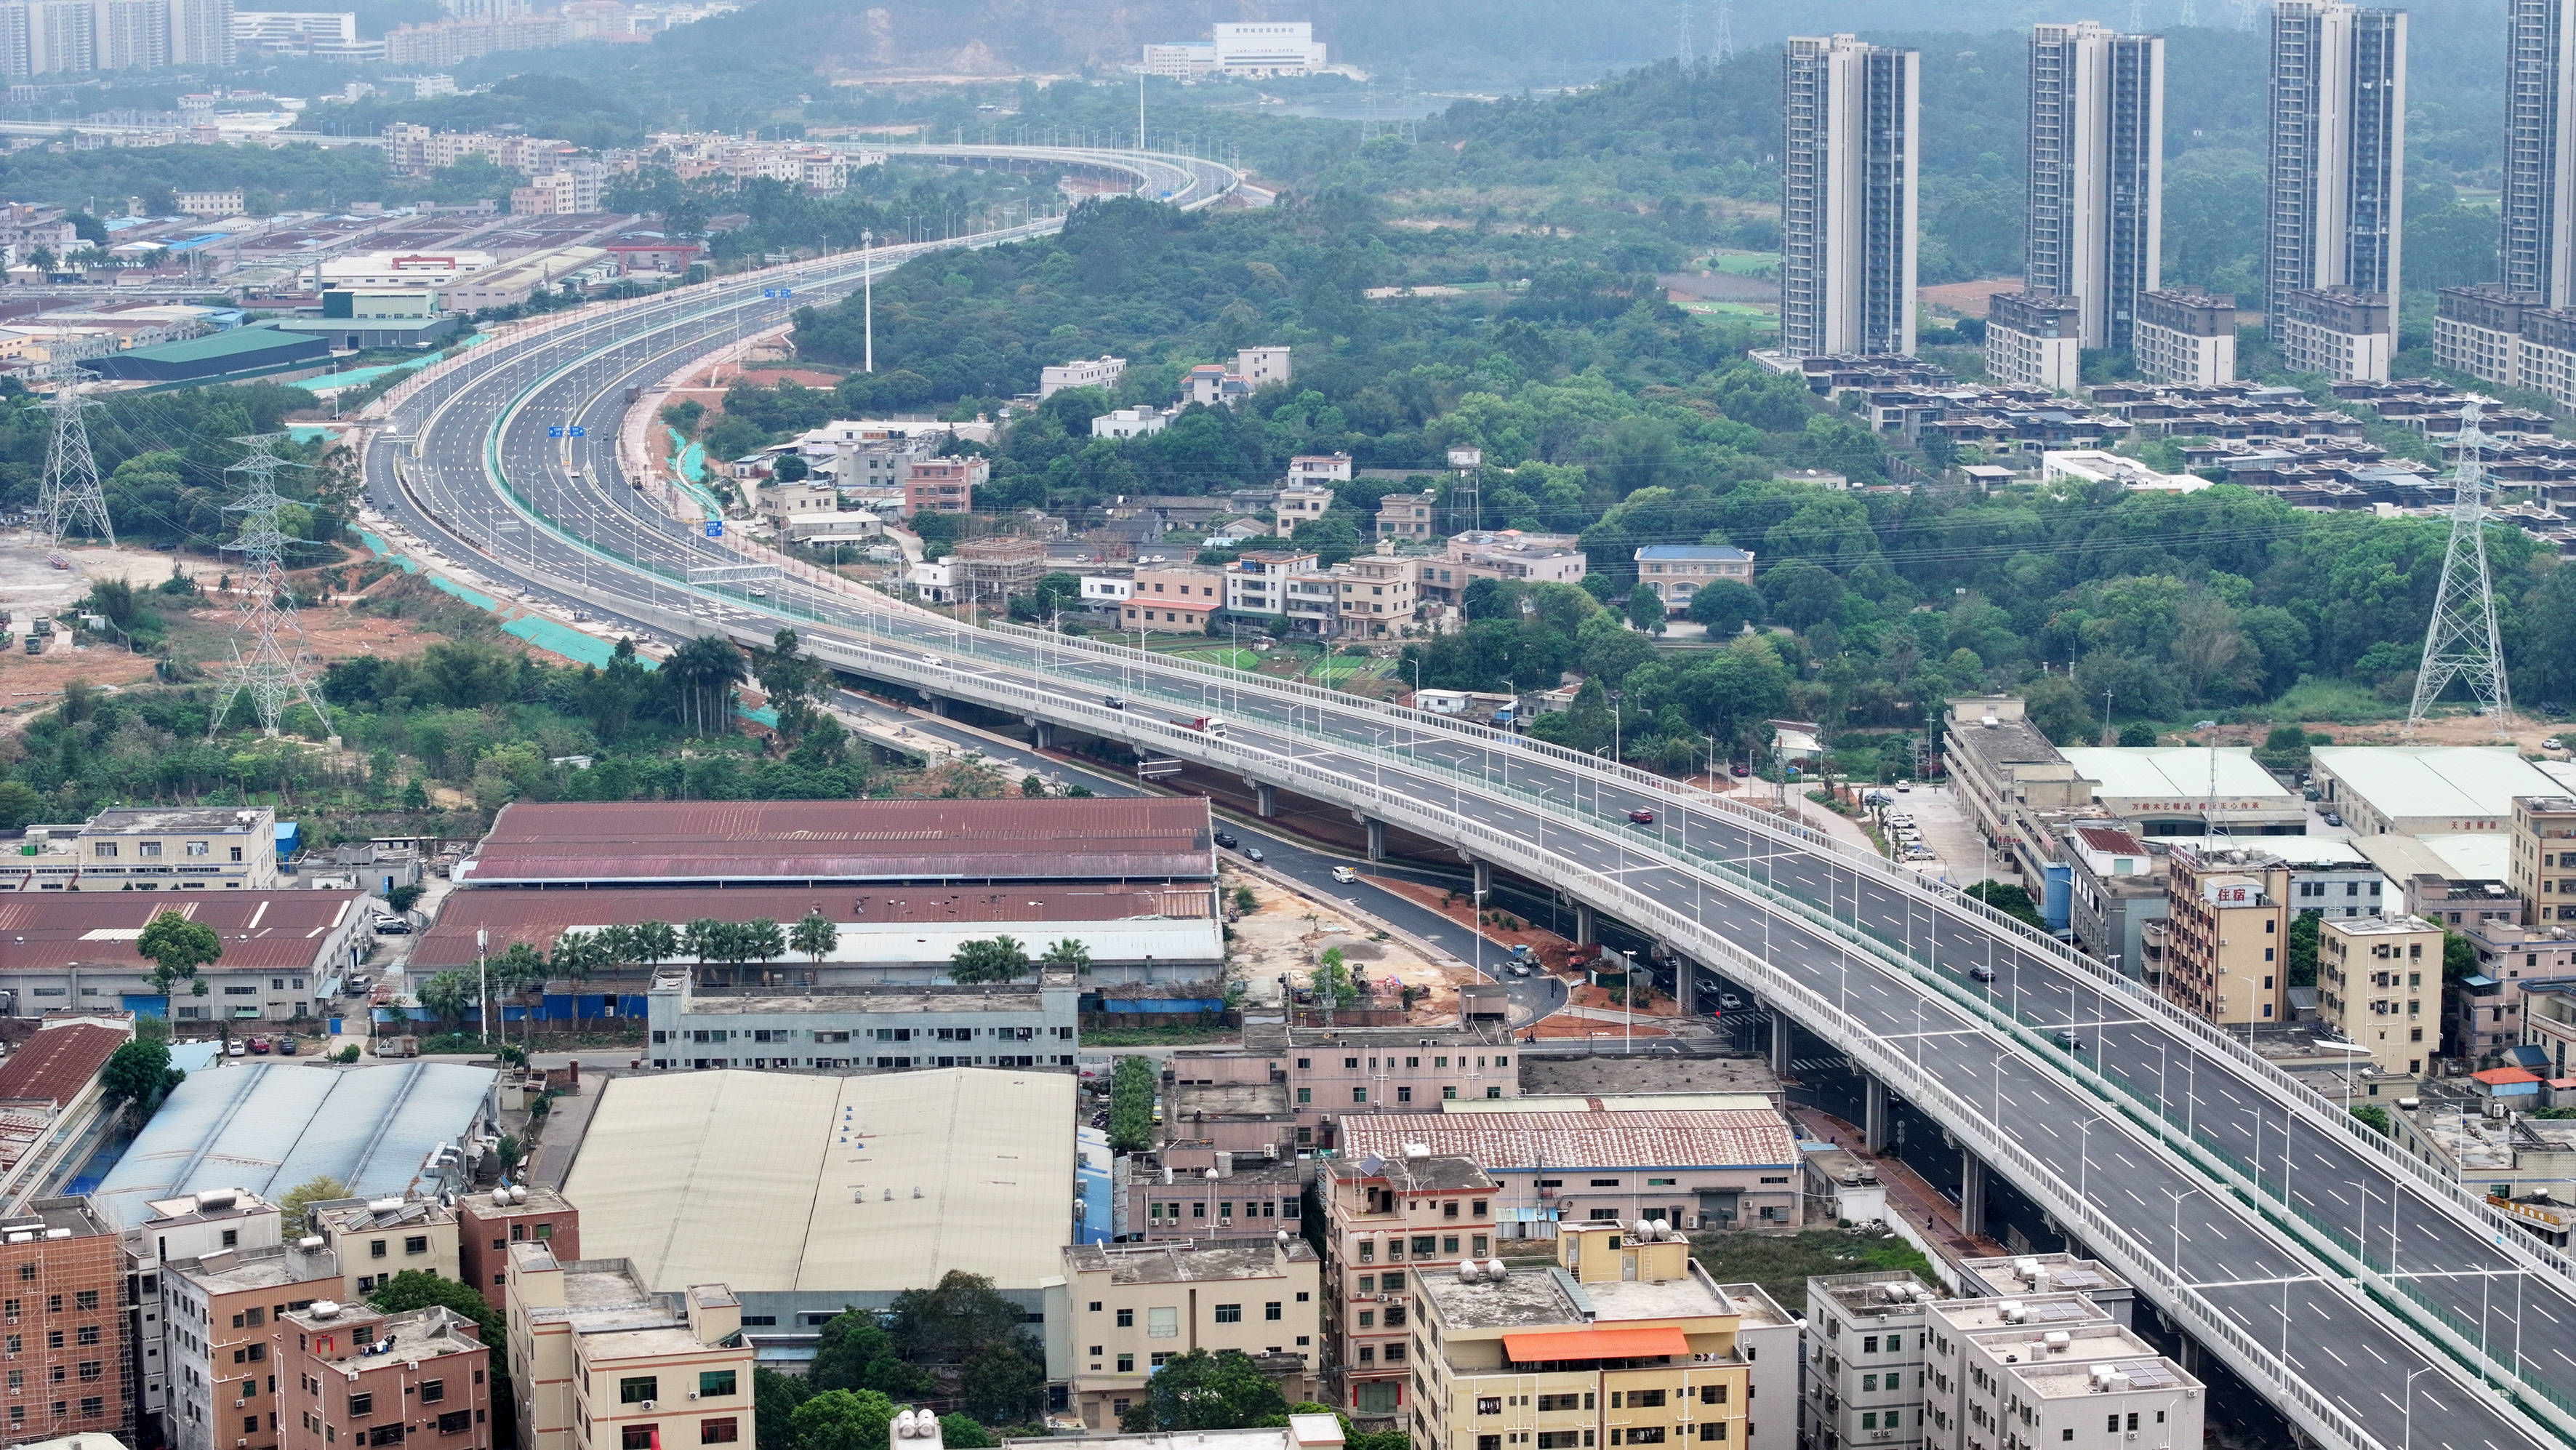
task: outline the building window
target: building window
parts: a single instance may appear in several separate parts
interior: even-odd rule
[[[622,1404],[634,1404],[658,1401],[658,1378],[654,1376],[623,1377],[619,1383],[619,1397]]]
[[[348,1414],[353,1418],[366,1416],[372,1414],[372,1392],[358,1392],[350,1395],[348,1403]]]
[[[739,1423],[736,1417],[722,1417],[700,1421],[700,1443],[708,1445],[737,1443],[739,1439]]]
[[[1147,1333],[1149,1338],[1178,1338],[1177,1307],[1149,1307],[1147,1314]]]
[[[704,1371],[700,1373],[699,1394],[704,1397],[731,1396],[737,1392],[736,1371],[731,1370],[717,1371]]]
[[[658,1426],[649,1425],[628,1425],[621,1428],[621,1450],[654,1450]]]
[[[436,1403],[443,1400],[443,1380],[430,1380],[422,1383],[418,1390],[418,1398],[423,1403]]]
[[[1217,1304],[1214,1308],[1214,1319],[1216,1323],[1222,1324],[1241,1323],[1243,1318],[1242,1305],[1238,1304]]]
[[[1120,1308],[1116,1313],[1116,1326],[1120,1328],[1132,1328],[1134,1324],[1134,1310],[1130,1308]]]

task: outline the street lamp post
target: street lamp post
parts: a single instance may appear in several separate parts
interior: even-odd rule
[[[1635,980],[1635,951],[1623,950],[1622,954],[1626,964],[1623,980],[1623,1021],[1625,1025],[1625,1041],[1622,1054],[1633,1059],[1633,1038],[1634,1018],[1637,1006],[1637,992]]]
[[[863,229],[863,277],[865,332],[864,371],[873,374],[873,276],[872,255],[873,231]]]

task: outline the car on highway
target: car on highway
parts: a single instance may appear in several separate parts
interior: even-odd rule
[[[1217,846],[1224,849],[1235,849],[1240,845],[1239,838],[1229,832],[1219,830],[1214,833],[1214,840]]]
[[[1633,808],[1626,812],[1627,819],[1630,823],[1644,825],[1652,824],[1657,820],[1655,812],[1650,809],[1640,808]]]
[[[946,667],[946,661],[939,655],[925,652],[921,656],[922,662],[935,668],[942,668]]]
[[[2070,1051],[2079,1052],[2085,1050],[2085,1043],[2081,1035],[2070,1029],[2061,1028],[2055,1032],[2054,1039],[2057,1045]]]
[[[1735,993],[1722,993],[1718,998],[1718,1004],[1721,1010],[1737,1010],[1744,1005],[1742,999]]]
[[[1348,884],[1355,883],[1358,879],[1358,874],[1354,868],[1347,866],[1335,866],[1331,872],[1331,879],[1337,883]]]
[[[1256,846],[1245,847],[1243,853],[1248,860],[1258,863],[1266,859],[1262,849]]]
[[[1997,980],[1997,972],[1991,966],[1976,964],[1968,967],[1968,974],[1973,980],[1981,982],[1992,982]]]
[[[1103,702],[1105,707],[1114,710],[1123,710],[1127,707],[1123,697],[1113,694],[1104,697]]]

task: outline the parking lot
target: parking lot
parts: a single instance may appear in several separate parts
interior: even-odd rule
[[[2009,874],[2008,863],[2001,856],[1988,857],[1973,823],[1966,818],[1955,792],[1944,786],[1921,783],[1902,793],[1889,786],[1885,811],[1887,834],[1901,864],[1959,886],[1970,885],[1992,873]],[[1896,818],[1908,818],[1913,834],[1909,839]]]

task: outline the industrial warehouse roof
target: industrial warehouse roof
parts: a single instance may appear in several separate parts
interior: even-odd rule
[[[2060,753],[2083,777],[2097,783],[2096,797],[2123,800],[2175,801],[2195,810],[2211,797],[2211,750],[2203,747],[2063,747]],[[2253,760],[2250,748],[2227,748],[2216,751],[2216,795],[2223,808],[2233,803],[2259,801],[2296,809],[2298,798]]]
[[[209,1189],[242,1188],[274,1201],[319,1174],[336,1178],[358,1198],[399,1196],[412,1186],[426,1159],[441,1145],[470,1137],[497,1074],[488,1069],[424,1062],[347,1067],[265,1062],[193,1073],[172,1093],[92,1196],[100,1213],[122,1229],[149,1218],[148,1202]]]
[[[563,1194],[581,1210],[583,1251],[590,1258],[626,1257],[657,1291],[721,1281],[738,1293],[804,1291],[858,1293],[929,1287],[952,1269],[988,1276],[1002,1289],[1029,1289],[1062,1272],[1061,1249],[1070,1234],[1074,1184],[1074,1078],[1061,1073],[962,1068],[852,1077],[825,1077],[728,1070],[620,1078],[606,1083]]]
[[[2315,747],[2311,753],[2314,766],[2339,781],[2339,792],[2357,796],[2387,820],[2510,817],[2513,796],[2557,794],[2557,783],[2509,747],[2395,746]]]
[[[474,858],[457,868],[468,884],[537,884],[670,882],[1136,880],[1205,879],[1214,874],[1210,809],[1202,799],[1094,798],[1090,799],[738,802],[515,803],[504,808]]]
[[[563,930],[657,920],[679,925],[702,917],[741,922],[765,918],[788,924],[817,909],[836,922],[919,924],[981,923],[988,937],[996,925],[1023,924],[1025,937],[1061,924],[1208,916],[1212,900],[1205,884],[1168,890],[1156,885],[1083,885],[652,888],[621,886],[582,891],[474,891],[449,893],[433,928],[419,939],[411,960],[415,969],[462,966],[474,961],[476,930],[489,931],[489,951],[496,955],[521,940],[547,949]]]
[[[60,970],[68,966],[141,968],[145,962],[134,945],[142,930],[162,911],[174,911],[219,933],[224,951],[215,970],[313,969],[327,939],[359,908],[360,891],[299,891],[149,892],[0,892],[0,970]]]
[[[88,361],[83,365],[107,378],[175,380],[218,376],[323,357],[330,351],[323,338],[260,327],[239,327],[166,344],[133,349]]]
[[[1793,1164],[1800,1160],[1794,1141],[1778,1113],[1764,1107],[1626,1111],[1509,1111],[1481,1102],[1473,1112],[1426,1114],[1350,1114],[1341,1121],[1342,1157],[1401,1158],[1410,1144],[1426,1147],[1431,1154],[1470,1156],[1490,1174],[1538,1169],[1637,1168],[1709,1168]]]
[[[51,1021],[0,1066],[0,1102],[48,1102],[58,1108],[78,1097],[92,1083],[112,1055],[133,1036],[126,1023]]]
[[[2355,838],[2355,848],[2386,875],[2402,882],[2423,874],[2464,882],[2502,882],[2508,879],[2511,838],[2504,833],[2461,833],[2419,836],[2384,834]],[[2270,839],[2265,837],[2263,847],[2270,849]]]

